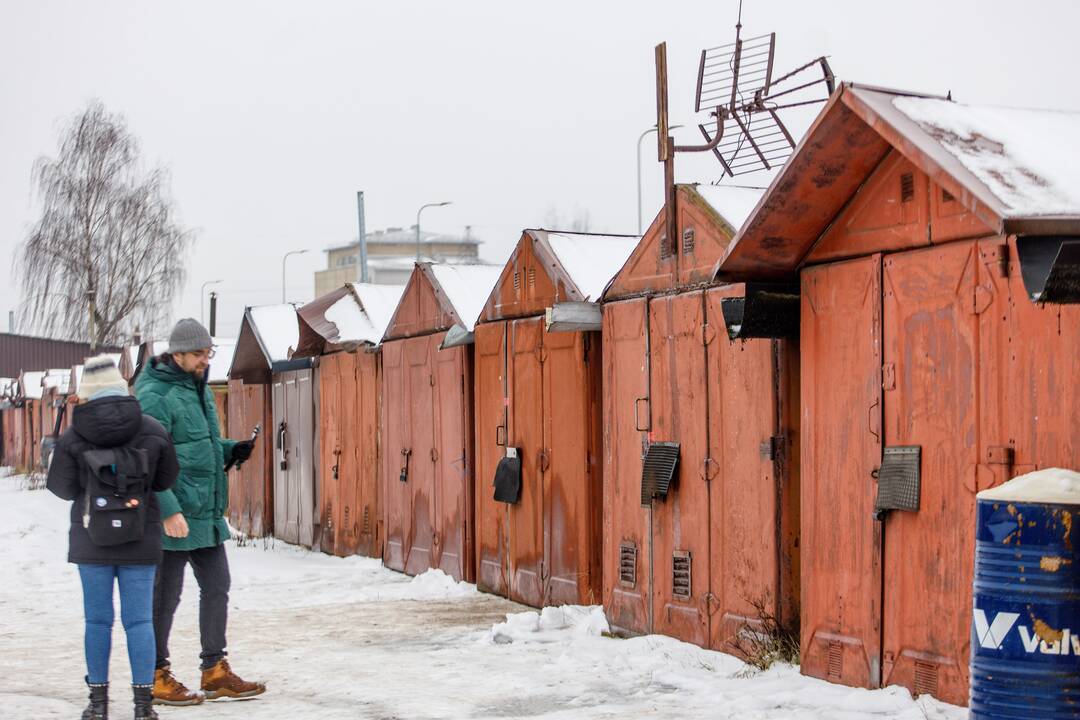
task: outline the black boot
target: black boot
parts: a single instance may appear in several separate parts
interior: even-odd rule
[[[152,694],[153,684],[148,685],[132,685],[134,698],[134,720],[159,720],[159,716],[152,708]]]
[[[100,684],[91,684],[86,677],[85,679],[90,692],[89,697],[89,703],[86,709],[82,712],[81,720],[107,720],[108,716],[108,683]]]

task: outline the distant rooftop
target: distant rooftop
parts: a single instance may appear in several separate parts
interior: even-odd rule
[[[387,244],[416,243],[416,226],[412,224],[409,228],[393,227],[367,232],[366,237],[368,244]],[[422,244],[441,243],[448,243],[464,245],[480,245],[480,241],[471,236],[467,227],[465,236],[460,236],[443,233],[431,232],[421,229],[420,238]],[[350,242],[326,248],[326,252],[356,247],[357,239]]]

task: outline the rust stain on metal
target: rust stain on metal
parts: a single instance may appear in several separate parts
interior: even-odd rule
[[[1032,617],[1032,622],[1034,631],[1039,638],[1048,645],[1060,642],[1063,636],[1063,631],[1055,629],[1048,624],[1043,620],[1038,618]]]
[[[1045,571],[1050,572],[1057,572],[1064,566],[1072,564],[1072,560],[1068,558],[1057,556],[1043,556],[1040,560],[1040,568]]]

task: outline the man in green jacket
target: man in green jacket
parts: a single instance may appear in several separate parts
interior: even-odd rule
[[[221,439],[213,394],[206,384],[209,362],[213,355],[211,336],[195,319],[183,319],[172,329],[167,353],[150,359],[142,369],[135,384],[135,394],[144,412],[158,420],[172,436],[181,473],[174,487],[157,494],[164,526],[163,559],[155,577],[154,626],[157,645],[157,661],[153,693],[155,704],[189,705],[220,697],[250,697],[265,692],[264,684],[244,681],[232,672],[225,657],[227,609],[230,575],[224,543],[231,537],[224,515],[228,504],[228,486],[224,466],[229,460],[244,461],[251,455],[253,442]],[[189,562],[200,588],[201,694],[190,691],[171,674],[167,641],[182,591],[185,569]]]

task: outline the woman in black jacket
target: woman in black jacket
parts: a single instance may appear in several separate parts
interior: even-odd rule
[[[154,574],[162,555],[162,534],[160,513],[155,492],[168,489],[177,481],[178,465],[171,439],[160,423],[143,413],[136,399],[128,395],[127,385],[109,356],[99,356],[86,362],[71,426],[57,443],[48,473],[47,488],[62,499],[72,500],[68,561],[77,564],[83,588],[85,620],[85,647],[90,703],[82,716],[83,720],[107,719],[108,671],[114,610],[112,602],[114,581],[119,585],[122,622],[125,630],[132,675],[136,720],[158,718],[150,705],[156,653],[152,621]]]

